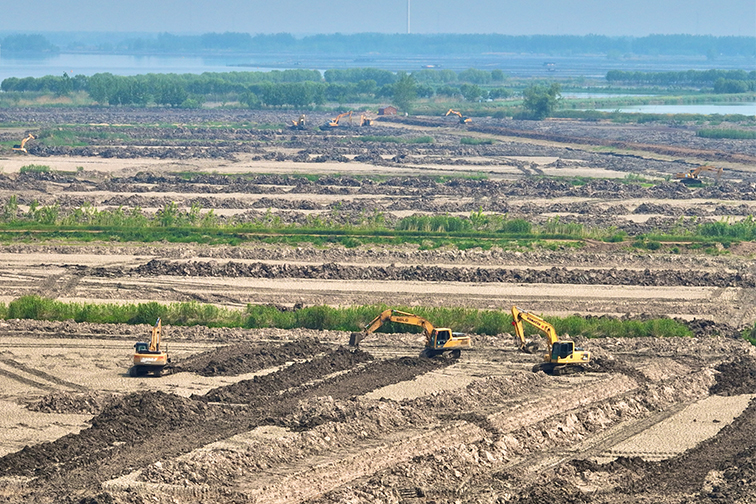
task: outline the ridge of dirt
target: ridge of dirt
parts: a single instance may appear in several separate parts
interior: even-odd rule
[[[310,338],[303,338],[275,346],[259,343],[243,342],[221,347],[185,358],[181,363],[172,367],[172,372],[190,372],[205,376],[232,376],[261,370],[270,367],[279,366],[293,360],[310,359],[319,353],[325,352],[329,347],[316,339]]]
[[[294,364],[273,374],[228,386],[229,391],[214,388],[209,397],[184,398],[161,392],[138,392],[115,400],[91,420],[91,427],[51,442],[35,445],[0,458],[0,474],[6,476],[20,475],[37,477],[26,489],[39,502],[56,502],[56,498],[69,495],[73,488],[96,490],[102,481],[122,474],[127,468],[142,467],[161,457],[174,457],[198,447],[253,429],[258,426],[279,424],[300,429],[310,428],[320,422],[316,414],[305,422],[300,416],[287,420],[302,399],[321,396],[345,399],[448,365],[446,360],[400,358],[393,360],[373,361],[371,356],[359,350],[353,352],[340,348],[328,355],[313,359],[314,365],[308,366]],[[213,399],[234,401],[234,405],[208,404]],[[350,372],[337,373],[353,369],[360,361],[368,364]],[[97,474],[87,468],[95,462],[98,466]],[[247,403],[240,407],[238,402],[246,399]]]
[[[363,267],[329,263],[318,265],[272,264],[258,262],[250,264],[231,262],[220,264],[213,262],[176,262],[154,259],[129,271],[130,274],[150,276],[164,275],[183,276],[205,276],[267,278],[296,278],[354,280],[364,279],[379,280],[467,282],[490,283],[528,283],[659,286],[756,287],[756,279],[751,273],[705,272],[694,270],[625,270],[612,268],[604,270],[594,269],[577,271],[564,268],[553,267],[545,270],[493,268],[489,269],[460,267],[446,268],[438,266],[367,266]],[[126,274],[121,268],[94,268],[90,274],[97,276],[116,276]]]
[[[59,413],[90,414],[95,415],[100,413],[120,396],[116,394],[110,393],[91,391],[86,392],[54,392],[46,395],[39,399],[32,402],[27,405],[27,410],[46,413]]]
[[[716,378],[716,382],[710,390],[711,394],[728,396],[735,395],[756,393],[756,359],[752,356],[740,356],[730,361],[721,363],[715,368],[719,373]]]

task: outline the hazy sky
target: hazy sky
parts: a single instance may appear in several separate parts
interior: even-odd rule
[[[0,0],[6,13],[15,13],[0,17],[0,30],[37,31],[130,31],[188,33],[223,32],[271,33],[286,32],[295,34],[379,32],[406,32],[407,0],[106,0],[35,0],[30,3]],[[573,34],[632,35],[665,34],[756,35],[756,0],[411,0],[411,32],[416,33],[498,33],[516,35],[545,34]]]

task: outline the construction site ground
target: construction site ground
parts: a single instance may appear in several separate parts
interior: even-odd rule
[[[539,356],[520,352],[510,334],[472,335],[473,347],[458,359],[420,359],[423,342],[419,334],[375,334],[356,349],[346,347],[348,332],[165,326],[164,335],[174,364],[164,377],[128,377],[133,343],[149,335],[150,326],[9,320],[0,323],[0,407],[0,502],[145,503],[342,503],[749,503],[756,485],[756,351],[738,335],[756,321],[752,243],[711,250],[651,251],[589,239],[580,247],[465,250],[416,246],[299,246],[26,242],[0,244],[0,301],[33,294],[68,302],[200,302],[241,309],[251,302],[289,310],[315,305],[439,306],[507,310],[513,304],[540,314],[678,318],[691,326],[694,338],[574,339],[593,354],[594,364],[587,373],[557,377],[531,371]],[[196,204],[226,219],[255,220],[274,213],[283,222],[303,222],[309,214],[345,224],[379,212],[388,224],[413,213],[468,216],[478,210],[545,223],[550,218],[635,233],[751,216],[756,195],[752,172],[756,141],[717,141],[696,137],[693,128],[548,121],[530,122],[480,120],[471,127],[431,118],[376,123],[365,142],[353,128],[327,132],[256,129],[160,128],[153,124],[224,120],[271,122],[270,113],[219,111],[94,110],[2,111],[2,123],[16,122],[23,113],[44,125],[132,124],[138,132],[121,144],[69,148],[29,147],[29,156],[3,153],[0,201],[16,195],[23,212],[35,201],[69,211],[83,204],[154,212],[173,200],[184,210]],[[719,183],[691,189],[674,180],[674,173],[717,162],[726,167]],[[655,185],[628,185],[615,180],[629,175],[665,181]],[[433,144],[383,142],[379,137],[413,138],[432,135]],[[50,165],[52,173],[17,173],[29,163]],[[493,139],[493,144],[460,145],[461,137]],[[578,185],[558,177],[596,177]]]

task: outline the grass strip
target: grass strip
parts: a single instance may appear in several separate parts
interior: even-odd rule
[[[32,295],[18,298],[7,304],[0,303],[0,319],[24,319],[58,321],[73,320],[77,322],[104,323],[152,324],[160,316],[164,324],[179,326],[201,325],[211,327],[270,328],[290,329],[303,328],[321,330],[358,331],[389,306],[381,304],[347,307],[315,306],[294,310],[282,310],[274,306],[249,304],[245,309],[233,309],[195,302],[184,302],[164,304],[154,302],[131,304],[64,302]],[[605,317],[585,317],[572,315],[565,317],[545,317],[555,328],[559,334],[582,335],[588,337],[690,337],[694,334],[686,325],[673,319],[627,320]],[[512,318],[509,310],[485,310],[457,307],[415,307],[395,306],[391,308],[414,313],[431,321],[438,327],[449,327],[455,331],[485,335],[495,335],[512,332]],[[421,332],[418,327],[389,323],[381,327],[381,332]],[[540,334],[532,328],[526,327],[526,334]]]

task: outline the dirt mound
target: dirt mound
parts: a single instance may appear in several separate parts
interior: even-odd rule
[[[547,486],[541,483],[537,483],[528,488],[525,492],[517,496],[515,500],[509,501],[515,504],[542,504],[546,503],[555,504],[587,504],[593,502],[592,498],[582,492],[576,487],[567,481],[560,479],[553,479]]]
[[[113,446],[124,445],[133,445],[168,431],[205,421],[210,417],[208,405],[202,402],[183,398],[170,394],[152,391],[132,394],[113,401],[97,416],[92,419],[90,428],[84,430],[77,434],[68,435],[55,441],[26,447],[22,450],[0,458],[0,475],[38,476],[47,474],[51,471],[69,470],[91,463],[93,458],[107,457]]]
[[[728,396],[743,394],[751,394],[756,393],[756,358],[749,356],[741,356],[731,361],[722,363],[715,368],[720,372],[716,377],[716,383],[710,390],[712,394]]]
[[[65,392],[54,392],[43,397],[39,400],[29,404],[26,408],[32,411],[47,413],[72,414],[90,414],[94,415],[100,413],[103,409],[116,400],[119,396],[115,394],[100,392],[71,393]]]
[[[267,400],[267,396],[277,393],[288,388],[297,386],[330,373],[346,370],[356,365],[374,359],[371,355],[358,349],[353,351],[342,347],[325,355],[306,362],[293,364],[287,368],[264,376],[256,376],[250,380],[246,380],[230,385],[210,390],[206,395],[196,398],[211,402],[244,403],[256,405],[263,401]]]
[[[154,259],[147,263],[132,269],[132,273],[140,275],[209,276],[267,278],[292,278],[358,280],[441,281],[451,282],[584,284],[595,285],[756,287],[756,278],[748,273],[713,272],[670,270],[587,269],[583,270],[555,267],[545,270],[535,269],[476,268],[428,266],[357,266],[334,263],[310,265],[253,263],[247,264],[230,261],[222,264],[215,262],[176,262]],[[91,273],[98,276],[105,276],[124,273],[108,268],[97,268]]]
[[[590,372],[623,374],[632,378],[640,384],[648,382],[648,378],[640,371],[618,360],[602,358],[593,358],[589,370]]]
[[[252,372],[271,367],[279,366],[293,360],[309,359],[322,352],[327,350],[328,346],[312,338],[303,338],[298,340],[277,345],[245,342],[222,347],[206,352],[191,356],[173,368],[174,372],[186,371],[191,372],[204,376],[232,376]]]

